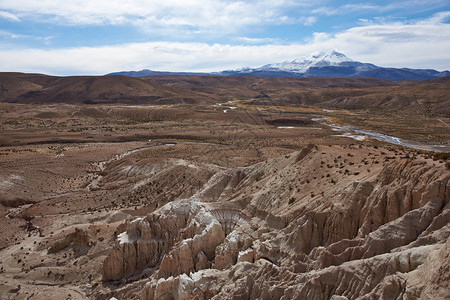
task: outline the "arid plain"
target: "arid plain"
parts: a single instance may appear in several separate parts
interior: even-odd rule
[[[450,150],[450,79],[445,78],[420,82],[395,82],[371,79],[309,79],[205,76],[153,76],[140,79],[121,76],[85,77],[54,77],[34,74],[2,73],[0,96],[0,294],[3,299],[281,299],[447,299],[450,286],[450,181],[448,154]]]

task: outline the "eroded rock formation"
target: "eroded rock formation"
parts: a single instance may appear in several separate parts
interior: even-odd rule
[[[334,158],[334,165],[322,162],[324,150],[310,145],[300,152],[247,167],[218,172],[209,179],[199,191],[190,197],[171,202],[144,217],[123,223],[117,230],[116,244],[103,264],[103,280],[121,281],[123,285],[112,294],[119,297],[146,299],[413,299],[444,299],[448,294],[449,280],[450,192],[449,171],[423,162],[409,159],[395,160],[383,166],[372,164],[371,169],[363,174],[354,170],[343,172],[338,158]],[[112,296],[99,293],[98,298]]]

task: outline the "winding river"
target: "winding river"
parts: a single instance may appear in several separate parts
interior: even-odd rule
[[[387,135],[371,131],[365,130],[360,129],[349,126],[339,126],[329,122],[329,119],[326,117],[321,118],[323,124],[331,127],[333,130],[338,131],[345,133],[346,134],[340,135],[360,140],[366,138],[370,138],[389,143],[414,149],[419,150],[438,152],[450,152],[450,145],[425,144],[412,142],[403,140],[397,137]],[[314,121],[318,121],[318,119],[313,119]]]

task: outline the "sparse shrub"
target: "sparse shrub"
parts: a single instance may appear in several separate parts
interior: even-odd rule
[[[442,152],[444,153],[437,153],[433,155],[433,159],[434,161],[441,160],[447,161],[450,157],[450,153]]]

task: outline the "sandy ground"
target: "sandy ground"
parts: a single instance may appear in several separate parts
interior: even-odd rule
[[[302,184],[303,195],[312,198],[318,196],[322,187],[324,197],[332,197],[334,181],[348,180],[348,184],[376,173],[389,161],[408,157],[444,169],[444,161],[433,160],[429,154],[384,143],[374,140],[337,133],[321,122],[309,121],[324,116],[316,112],[295,112],[246,110],[241,107],[224,111],[221,107],[195,107],[190,109],[175,107],[125,107],[60,105],[25,105],[1,104],[0,167],[0,298],[5,299],[84,299],[91,296],[94,289],[111,288],[101,281],[101,265],[114,242],[114,231],[125,218],[141,216],[175,199],[192,195],[218,170],[247,166],[278,157],[288,156],[310,144],[317,145],[324,152],[320,158],[311,161],[304,173],[308,175]],[[287,205],[278,208],[277,213],[284,213],[291,208]]]

